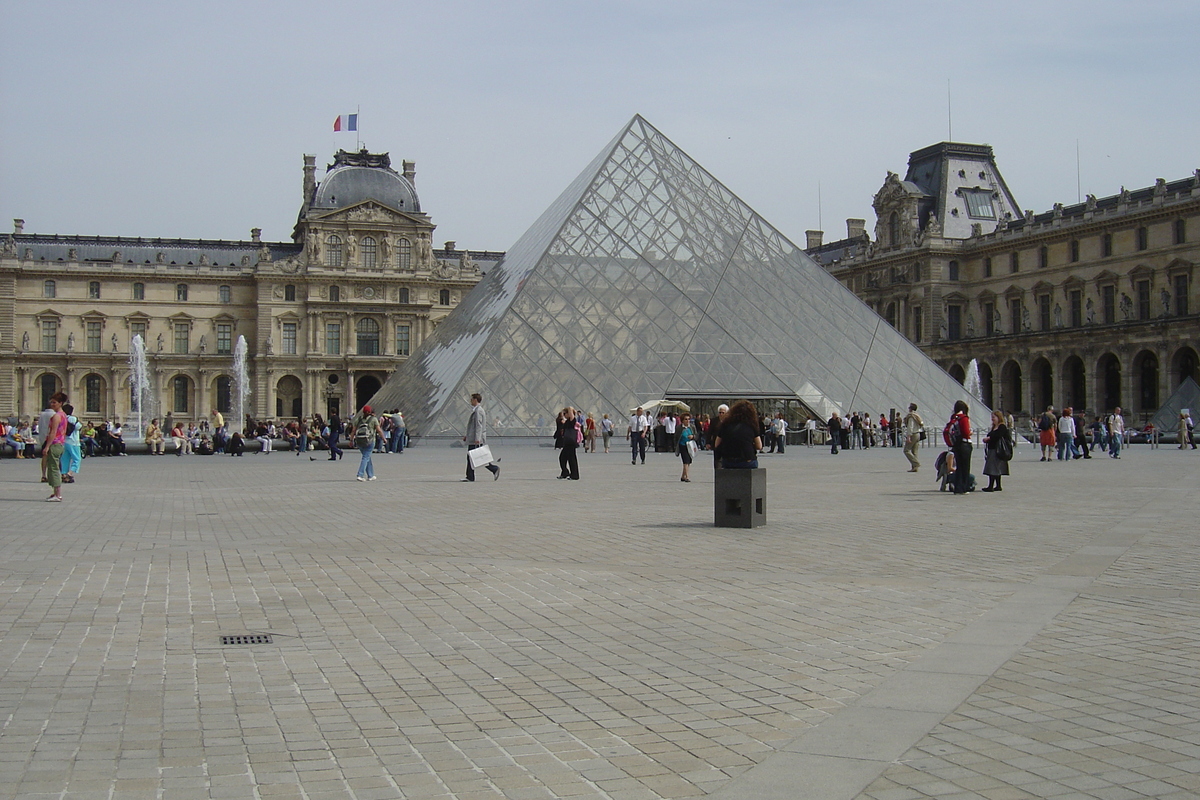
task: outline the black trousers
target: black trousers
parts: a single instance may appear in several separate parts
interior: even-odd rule
[[[579,467],[577,457],[577,446],[573,445],[563,446],[560,452],[559,460],[560,468],[560,477],[579,480]]]

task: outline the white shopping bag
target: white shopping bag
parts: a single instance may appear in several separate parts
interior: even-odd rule
[[[489,446],[485,444],[470,450],[468,454],[469,459],[472,469],[478,469],[487,465],[493,461],[493,457]]]

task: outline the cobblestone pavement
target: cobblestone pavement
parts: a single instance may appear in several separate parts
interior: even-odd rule
[[[0,461],[0,798],[287,798],[426,799],[675,798],[851,800],[1197,797],[1200,793],[1200,559],[1197,552],[1199,460],[1194,452],[1133,446],[1119,459],[1040,464],[1032,447],[1020,448],[1003,493],[954,496],[936,491],[930,449],[915,476],[895,448],[839,454],[801,447],[761,460],[769,470],[768,525],[752,530],[712,528],[712,469],[701,458],[688,485],[668,454],[631,467],[626,449],[581,457],[582,481],[558,481],[554,450],[499,444],[501,479],[460,484],[466,451],[433,444],[375,458],[379,481],[357,483],[355,452],[336,464],[294,455],[89,459],[62,504],[44,503],[35,462]],[[270,633],[271,643],[223,646],[221,636]]]

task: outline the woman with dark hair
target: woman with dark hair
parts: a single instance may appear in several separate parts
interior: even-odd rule
[[[964,494],[970,490],[970,466],[972,451],[970,422],[968,414],[968,404],[964,401],[960,400],[955,402],[952,416],[944,431],[944,436],[955,457],[955,468],[953,478],[953,493]]]
[[[757,453],[762,450],[762,441],[759,432],[759,420],[755,407],[747,400],[739,400],[732,405],[722,422],[714,443],[714,449],[720,451],[723,469],[758,469]]]
[[[993,409],[991,416],[991,431],[984,437],[985,451],[985,464],[983,472],[989,479],[989,485],[981,491],[986,492],[1002,491],[1002,477],[1009,474],[1009,465],[1007,460],[1011,458],[1012,450],[1012,443],[1010,431],[1006,424],[1003,412]]]
[[[583,439],[582,427],[573,407],[567,406],[559,415],[555,437],[557,446],[561,449],[559,458],[560,470],[559,479],[580,480],[577,456],[577,450]]]

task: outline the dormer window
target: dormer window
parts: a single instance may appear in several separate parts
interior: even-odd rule
[[[968,213],[971,218],[978,219],[995,219],[996,217],[992,201],[992,192],[983,190],[964,190]]]
[[[894,247],[900,246],[900,225],[898,213],[892,212],[889,217],[888,225],[889,237],[889,244]]]

